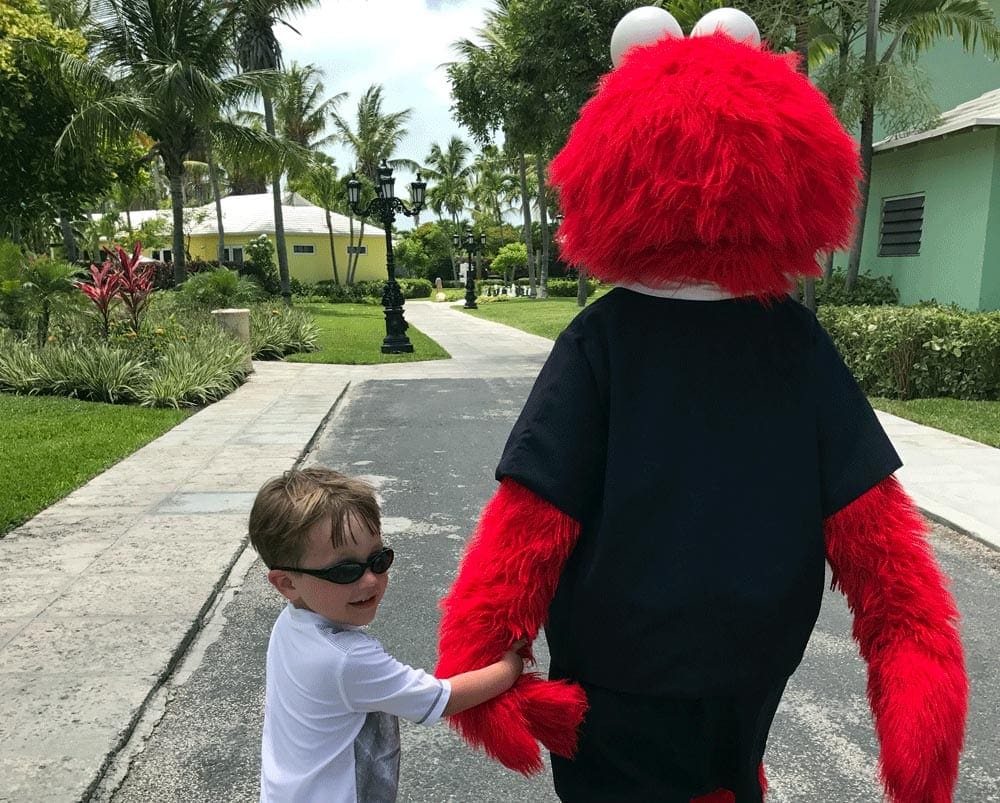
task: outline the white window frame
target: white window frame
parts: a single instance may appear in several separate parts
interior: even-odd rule
[[[316,253],[316,248],[314,244],[293,244],[293,254],[306,255],[311,255]]]
[[[225,246],[223,249],[223,261],[228,262],[234,262],[237,264],[243,264],[245,260],[244,246]]]

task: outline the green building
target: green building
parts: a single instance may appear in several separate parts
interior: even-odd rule
[[[878,142],[875,147],[869,206],[860,266],[873,275],[890,275],[904,305],[932,299],[974,310],[1000,310],[1000,89],[996,89],[943,114],[939,125],[928,131]]]
[[[938,125],[927,131],[877,142],[873,158],[870,197],[860,269],[876,276],[891,276],[904,304],[933,299],[975,310],[1000,310],[1000,64],[984,55],[981,45],[974,53],[965,53],[959,41],[945,40],[921,57],[920,65],[930,76],[935,103],[944,111]],[[996,18],[1000,21],[1000,0],[990,0]]]

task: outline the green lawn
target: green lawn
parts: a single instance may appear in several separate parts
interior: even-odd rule
[[[530,333],[553,339],[558,335],[581,309],[575,298],[551,297],[543,300],[520,297],[500,302],[485,302],[479,305],[478,310],[467,310],[467,314],[473,315],[517,328]],[[592,303],[594,295],[587,302]]]
[[[185,419],[191,412],[168,409],[153,409],[88,402],[56,397],[34,397],[0,394],[0,419],[3,423],[3,436],[0,440],[0,535],[5,533]]]
[[[916,399],[904,401],[882,398],[872,398],[871,402],[874,407],[885,412],[974,440],[1000,449],[1000,401],[969,401],[946,398]]]
[[[345,364],[371,364],[449,359],[450,355],[436,343],[411,325],[406,333],[414,347],[414,352],[407,354],[382,354],[380,348],[386,333],[383,307],[375,305],[352,304],[303,303],[296,306],[311,313],[320,332],[319,351],[289,355],[285,360],[292,362]]]

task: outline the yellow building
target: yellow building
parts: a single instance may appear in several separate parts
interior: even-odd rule
[[[286,196],[282,208],[290,277],[306,284],[335,279],[325,210],[311,204],[299,195],[292,193]],[[275,245],[272,195],[266,193],[226,197],[221,200],[225,241],[225,256],[228,261],[243,262],[246,246],[263,233]],[[215,202],[185,210],[185,239],[188,251],[193,259],[212,260],[217,259],[218,239]],[[360,249],[353,281],[380,280],[386,279],[386,247],[384,230],[368,224],[364,225],[364,234],[359,243],[360,221],[354,220],[354,248]],[[349,217],[330,212],[339,283],[345,285],[351,246]],[[159,215],[171,220],[169,209],[130,213],[134,226],[147,216]],[[171,261],[172,255],[168,247],[147,252],[149,257]]]

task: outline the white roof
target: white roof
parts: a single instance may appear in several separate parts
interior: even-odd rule
[[[938,125],[925,131],[898,135],[882,140],[873,146],[875,152],[887,151],[926,140],[940,137],[966,129],[984,126],[1000,126],[1000,89],[996,89],[957,106],[941,115]]]
[[[221,199],[223,222],[226,235],[257,235],[263,233],[274,233],[273,208],[273,196],[269,193],[228,196]],[[283,199],[282,208],[285,234],[328,234],[325,211],[296,193],[287,193]],[[185,208],[185,233],[192,235],[217,234],[215,201],[201,207]],[[129,213],[133,227],[152,217],[161,217],[172,224],[172,213],[170,209],[162,210],[137,210]],[[349,234],[349,218],[331,211],[330,216],[334,234]],[[366,234],[384,234],[384,230],[366,223]],[[355,232],[359,222],[355,219]]]

